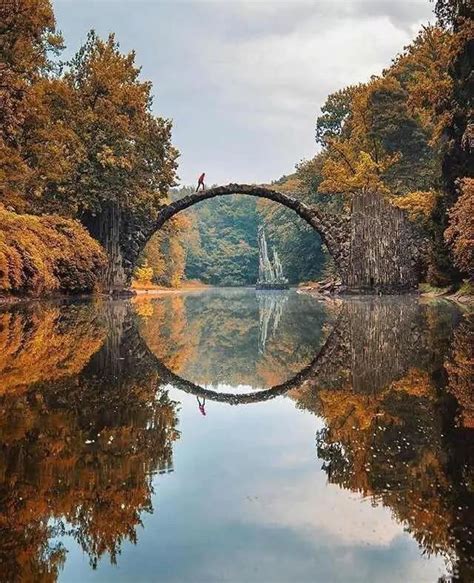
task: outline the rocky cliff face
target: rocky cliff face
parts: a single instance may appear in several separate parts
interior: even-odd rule
[[[403,292],[415,289],[419,281],[418,268],[418,257],[421,244],[420,238],[402,210],[394,207],[380,195],[370,192],[361,192],[353,196],[349,241],[343,243],[349,246],[349,257],[347,274],[343,281],[349,290],[356,292]]]

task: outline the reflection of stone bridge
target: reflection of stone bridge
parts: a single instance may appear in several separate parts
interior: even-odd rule
[[[104,244],[109,254],[109,267],[106,279],[111,290],[123,287],[129,281],[133,268],[150,237],[170,219],[180,212],[202,201],[220,196],[239,194],[268,199],[291,209],[317,231],[333,259],[344,285],[350,290],[367,291],[404,291],[414,288],[417,282],[416,264],[417,250],[416,236],[401,210],[394,207],[381,196],[370,192],[361,192],[353,196],[350,208],[337,214],[327,212],[320,206],[305,204],[293,196],[260,186],[237,184],[229,184],[186,196],[161,208],[154,219],[123,217],[118,209],[111,211],[107,217],[102,216],[83,220],[92,234]]]
[[[429,336],[426,332],[426,306],[422,306],[416,298],[396,298],[370,298],[340,302],[339,312],[331,331],[312,362],[293,377],[285,382],[267,389],[248,393],[223,393],[205,388],[174,373],[149,350],[142,350],[143,355],[158,372],[161,382],[170,384],[176,388],[203,398],[235,405],[266,401],[296,389],[316,392],[323,388],[351,388],[355,393],[374,394],[405,375],[410,368],[425,365],[431,367],[440,365],[432,362],[433,347],[427,345]]]
[[[335,356],[338,361],[337,353],[341,344],[339,319],[313,361],[290,379],[280,384],[264,390],[253,391],[249,393],[225,393],[208,389],[183,378],[173,372],[162,362],[156,359],[155,366],[159,374],[161,382],[168,383],[178,389],[205,399],[236,405],[263,402],[285,394],[291,390],[300,387],[311,378],[317,378],[319,371],[324,369]]]

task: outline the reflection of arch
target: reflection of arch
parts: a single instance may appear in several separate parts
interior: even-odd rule
[[[186,196],[161,208],[157,218],[148,230],[145,238],[141,243],[141,249],[143,249],[151,236],[169,220],[180,212],[202,201],[218,197],[239,194],[268,199],[292,210],[318,232],[329,251],[341,275],[345,272],[347,260],[347,246],[343,245],[348,241],[350,236],[349,219],[344,215],[330,215],[321,211],[318,207],[305,204],[296,198],[287,194],[261,186],[238,184],[227,184],[229,185],[216,187]]]
[[[224,394],[203,388],[174,374],[149,351],[158,372],[164,380],[187,392],[214,400],[234,404],[264,401],[285,393],[291,389],[305,387],[311,393],[314,388],[313,380],[317,381],[318,388],[340,386],[343,380],[356,393],[374,393],[395,380],[403,378],[408,369],[430,359],[430,350],[426,343],[428,336],[424,332],[423,323],[426,317],[423,307],[416,297],[406,298],[401,302],[397,296],[387,298],[367,298],[344,302],[341,307],[332,331],[318,354],[310,364],[291,379],[283,383],[262,391],[245,394]]]
[[[194,383],[183,378],[169,370],[154,354],[149,351],[150,355],[155,361],[155,366],[161,381],[171,384],[176,388],[183,391],[208,400],[226,403],[233,405],[246,404],[261,402],[269,400],[284,394],[290,390],[299,387],[307,380],[315,376],[323,365],[330,359],[333,352],[337,350],[339,346],[339,340],[340,333],[339,324],[341,317],[340,315],[335,323],[333,329],[313,361],[293,377],[283,383],[264,390],[241,394],[235,393],[223,393],[204,388]]]

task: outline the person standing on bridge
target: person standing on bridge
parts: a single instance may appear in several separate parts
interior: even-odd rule
[[[204,181],[205,177],[205,173],[202,173],[198,180],[197,189],[196,187],[196,192],[198,192],[200,187],[202,186],[202,190],[205,190],[205,186]]]

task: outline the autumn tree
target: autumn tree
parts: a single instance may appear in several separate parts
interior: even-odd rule
[[[147,286],[151,285],[152,277],[153,279],[154,272],[153,268],[149,266],[147,259],[145,258],[141,265],[135,269],[134,276],[138,284],[141,285]]]
[[[69,206],[76,204],[78,212],[102,213],[109,205],[116,205],[127,211],[138,211],[145,213],[155,210],[157,205],[166,194],[175,177],[177,151],[171,145],[171,121],[153,115],[151,109],[152,105],[151,82],[140,81],[140,70],[135,64],[135,53],[122,54],[113,34],[103,41],[92,30],[83,46],[72,60],[66,73],[65,80],[75,93],[77,104],[76,116],[73,123],[86,154],[63,197]]]
[[[3,203],[17,211],[41,214],[55,212],[64,216],[80,218],[94,237],[107,247],[111,267],[104,273],[113,278],[121,262],[123,241],[127,240],[126,227],[135,232],[150,221],[175,178],[177,152],[171,144],[171,122],[152,114],[151,83],[141,80],[134,53],[122,54],[113,35],[102,41],[91,31],[85,44],[67,66],[60,67],[57,57],[62,47],[62,37],[56,33],[54,15],[49,0],[19,0],[2,4],[3,23],[0,29],[0,53],[2,57],[0,92],[0,177]]]
[[[457,266],[461,272],[472,279],[474,275],[474,179],[470,178],[464,178],[459,185],[460,193],[459,198],[449,211],[449,225],[445,233],[446,242],[450,245]]]
[[[457,177],[468,176],[468,152],[472,138],[468,120],[472,109],[467,83],[466,53],[472,34],[472,20],[466,16],[469,11],[464,2],[439,2],[437,8],[443,26],[424,26],[416,37],[395,59],[391,66],[368,82],[339,91],[329,97],[316,124],[317,141],[324,147],[318,157],[322,162],[320,172],[322,179],[317,186],[320,193],[342,193],[349,198],[363,188],[375,190],[390,198],[395,205],[405,209],[410,217],[424,230],[427,242],[424,265],[427,280],[436,285],[445,285],[459,277],[446,246],[443,233],[447,226],[447,213],[457,196],[452,188]]]
[[[143,256],[153,270],[153,283],[169,287],[178,287],[185,278],[186,260],[186,246],[191,243],[192,234],[195,233],[195,227],[193,219],[187,214],[180,214],[169,221],[158,231],[153,235],[143,252]]]
[[[61,121],[59,110],[63,104],[55,102],[55,109],[59,119],[49,112],[45,113],[45,108],[54,102],[56,94],[64,96],[60,81],[53,80],[54,68],[51,56],[57,55],[62,46],[62,36],[56,33],[54,14],[49,0],[19,0],[2,3],[0,10],[0,180],[1,201],[20,209],[28,207],[25,198],[29,193],[33,197],[39,195],[55,165],[60,162],[54,171],[60,173],[66,163],[62,158],[68,159],[67,147],[72,139],[70,130]],[[39,156],[39,141],[43,150]]]
[[[350,115],[351,111],[353,93],[357,90],[357,86],[349,86],[345,88],[329,95],[321,110],[321,115],[317,118],[316,125],[316,142],[323,146],[327,145],[330,138],[340,137],[346,127],[345,123]]]

